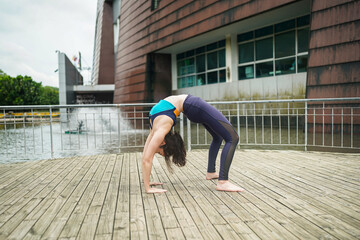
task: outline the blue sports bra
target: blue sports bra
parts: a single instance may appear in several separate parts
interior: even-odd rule
[[[152,124],[157,116],[164,115],[169,116],[174,122],[173,127],[176,123],[176,117],[179,116],[180,112],[178,111],[174,105],[169,102],[165,100],[160,100],[151,110],[149,116],[149,122],[150,128],[152,128]]]

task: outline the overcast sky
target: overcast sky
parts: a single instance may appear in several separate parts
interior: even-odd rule
[[[53,72],[58,68],[58,60],[55,51],[58,50],[65,53],[70,59],[80,51],[82,56],[82,67],[92,67],[92,59],[95,29],[96,13],[97,0],[4,0],[0,0],[0,69],[10,76],[25,75],[31,76],[34,81],[41,82],[43,86],[54,86],[58,87],[58,73]],[[90,78],[90,73],[84,70],[83,74],[85,81]]]

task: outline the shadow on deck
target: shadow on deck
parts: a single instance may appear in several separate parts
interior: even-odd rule
[[[141,153],[129,153],[69,158],[0,165],[0,239],[94,239],[174,239],[360,239],[360,156],[355,154],[320,153],[316,152],[240,150],[236,152],[230,173],[230,179],[247,190],[242,193],[229,193],[215,191],[216,181],[205,181],[207,150],[195,150],[188,153],[188,164],[182,168],[175,168],[175,174],[169,174],[162,158],[155,158],[152,173],[152,180],[163,182],[168,192],[164,194],[153,195],[144,193],[141,174]]]

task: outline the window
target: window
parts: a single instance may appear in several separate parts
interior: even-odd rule
[[[293,19],[252,31],[238,35],[238,80],[266,77],[277,75],[292,74],[306,71],[308,55],[309,23],[309,15],[297,18],[298,19]]]
[[[250,42],[248,43],[240,44],[238,50],[239,48],[239,63],[243,63],[253,61],[254,59],[254,42]]]
[[[182,88],[189,87],[199,86],[207,84],[212,84],[222,82],[226,82],[226,61],[225,40],[217,42],[188,51],[183,53],[177,54],[177,62],[178,88]]]
[[[259,40],[255,42],[256,50],[256,60],[261,60],[271,58],[273,57],[273,49],[272,38],[268,38],[260,40]]]
[[[307,52],[308,51],[309,33],[309,27],[298,30],[297,34],[298,38],[298,51],[299,53],[303,52]]]
[[[238,67],[238,70],[239,80],[245,79],[249,79],[254,78],[254,66],[252,65],[248,65],[250,66],[246,66]]]
[[[151,9],[152,11],[158,8],[160,0],[150,0],[152,1],[151,4]]]
[[[295,55],[295,31],[289,31],[291,32],[286,32],[275,36],[275,57],[278,58]]]

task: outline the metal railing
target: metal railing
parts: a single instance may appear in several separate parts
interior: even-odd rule
[[[48,106],[0,106],[0,162],[10,162],[18,160],[54,158],[90,154],[113,153],[130,150],[141,150],[145,143],[149,131],[148,114],[153,104],[103,104],[99,105],[70,105]],[[360,151],[360,98],[339,98],[337,99],[302,99],[280,100],[238,101],[214,102],[210,103],[222,112],[233,125],[240,138],[239,148],[302,149],[334,148],[355,151]],[[188,149],[206,147],[211,143],[211,137],[201,125],[189,122],[185,115],[181,114],[179,123],[175,128],[183,137]]]

